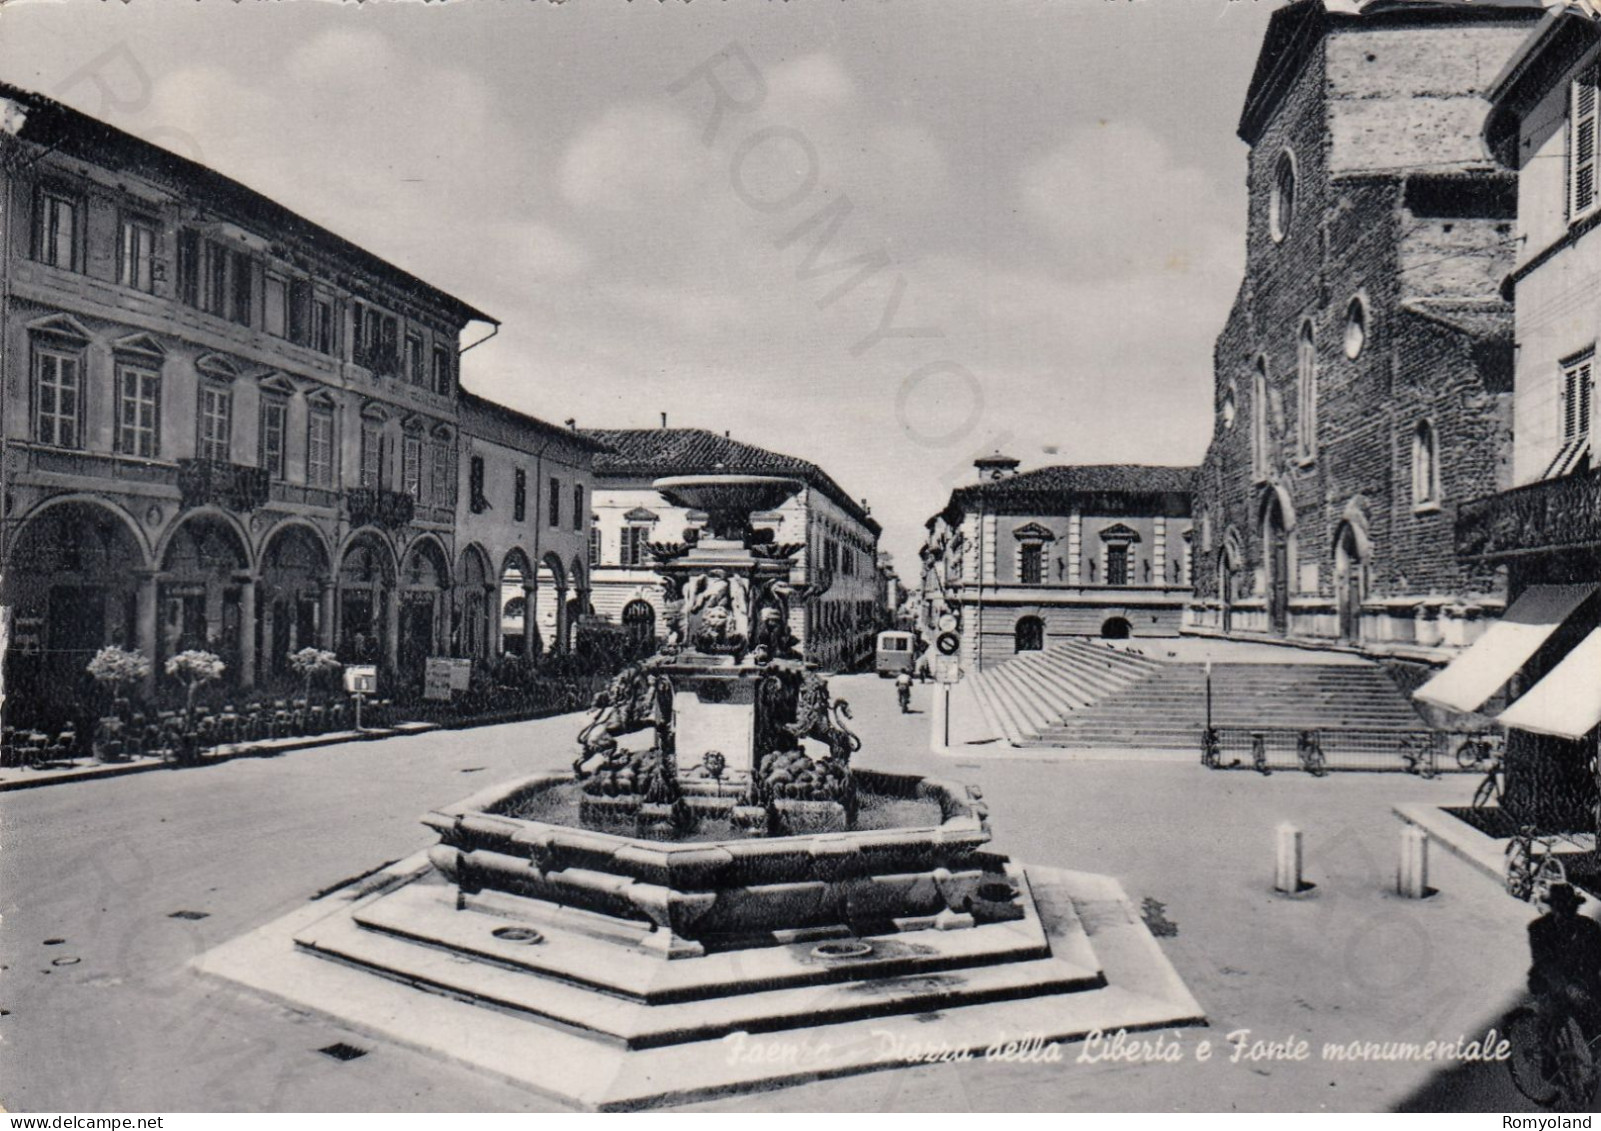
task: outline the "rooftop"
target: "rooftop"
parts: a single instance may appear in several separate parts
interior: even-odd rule
[[[45,147],[46,152],[55,152],[112,168],[126,169],[160,184],[185,190],[209,210],[247,227],[258,227],[262,236],[285,235],[377,276],[421,302],[443,308],[462,320],[496,323],[496,319],[296,213],[264,195],[205,166],[178,155],[39,94],[0,81],[0,99],[7,99],[23,109],[26,117],[18,136],[24,141]]]
[[[696,428],[654,428],[650,429],[587,429],[580,432],[610,450],[597,453],[594,465],[596,477],[660,477],[721,472],[753,474],[794,475],[825,494],[875,534],[880,533],[880,525],[819,466],[805,459],[757,447],[708,430]]]
[[[1012,475],[1001,479],[954,489],[943,513],[951,517],[978,505],[1003,506],[1010,512],[1058,513],[1076,496],[1120,496],[1129,497],[1150,496],[1189,497],[1193,492],[1197,468],[1124,464],[1050,466]]]

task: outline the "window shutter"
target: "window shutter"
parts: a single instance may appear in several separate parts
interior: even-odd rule
[[[1595,209],[1597,201],[1597,98],[1596,73],[1592,71],[1575,80],[1572,87],[1570,122],[1569,169],[1570,179],[1570,220],[1577,220]]]

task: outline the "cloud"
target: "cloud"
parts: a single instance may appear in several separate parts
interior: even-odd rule
[[[567,146],[559,165],[559,187],[564,200],[573,207],[622,213],[651,210],[679,197],[705,180],[708,174],[706,158],[695,128],[685,115],[664,105],[634,104],[611,108],[581,130]]]

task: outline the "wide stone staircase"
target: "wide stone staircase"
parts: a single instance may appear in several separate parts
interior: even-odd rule
[[[1013,745],[1032,747],[1106,747],[1198,750],[1207,717],[1205,664],[1167,659],[1160,639],[1116,647],[1084,638],[1016,657],[973,678],[972,693],[997,731]],[[1213,663],[1211,720],[1216,727],[1311,729],[1414,732],[1424,724],[1382,666],[1347,661],[1335,663]]]

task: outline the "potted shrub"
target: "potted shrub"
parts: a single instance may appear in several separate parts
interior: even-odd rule
[[[96,723],[92,746],[95,759],[104,762],[120,760],[126,756],[129,744],[125,728],[131,713],[131,705],[127,696],[130,690],[149,675],[151,668],[150,660],[140,652],[127,650],[115,645],[108,645],[100,650],[85,668],[111,699],[111,710]]]
[[[309,706],[314,681],[320,676],[328,675],[342,670],[343,665],[333,652],[310,647],[289,654],[289,663],[304,680],[304,696]]]
[[[225,664],[216,654],[200,650],[186,650],[168,659],[164,669],[168,676],[179,680],[184,685],[186,694],[184,714],[181,723],[180,761],[193,761],[198,753],[194,723],[194,703],[196,694],[203,685],[220,679],[225,670]]]

